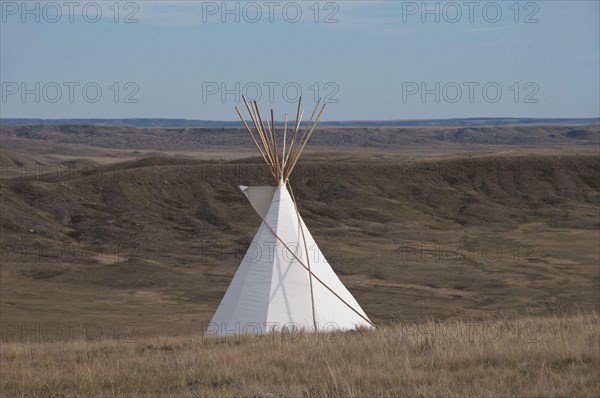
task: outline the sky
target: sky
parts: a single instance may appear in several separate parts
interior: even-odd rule
[[[556,117],[560,118],[600,117],[600,9],[598,1],[430,1],[227,1],[71,1],[1,1],[0,54],[1,118],[181,118],[211,120],[237,120],[234,106],[242,106],[241,95],[258,100],[262,109],[275,108],[276,119],[283,120],[283,114],[294,115],[298,95],[302,95],[308,113],[319,96],[328,103],[323,120],[427,119],[475,117]]]

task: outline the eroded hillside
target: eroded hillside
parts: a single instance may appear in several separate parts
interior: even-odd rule
[[[598,157],[594,154],[508,153],[415,160],[381,156],[350,157],[346,155],[309,157],[297,168],[291,181],[303,217],[334,269],[376,322],[424,317],[475,317],[498,312],[550,312],[556,308],[597,305],[599,284],[598,255]],[[167,328],[185,332],[199,329],[216,308],[260,222],[236,186],[271,184],[267,169],[255,158],[242,161],[212,162],[157,157],[104,166],[68,162],[21,175],[12,167],[2,180],[2,315],[9,320],[46,319],[73,319],[103,322],[128,319],[139,323],[141,333],[150,334]]]

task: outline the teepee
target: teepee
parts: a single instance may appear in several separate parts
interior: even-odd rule
[[[325,108],[324,103],[313,122],[321,101],[317,103],[307,124],[301,129],[302,110],[300,97],[295,123],[288,135],[288,120],[285,114],[280,154],[273,112],[271,109],[271,120],[264,123],[256,100],[250,103],[243,98],[255,130],[250,128],[237,107],[236,110],[253,141],[274,177],[276,186],[240,187],[262,222],[226,293],[212,319],[205,334],[221,336],[245,334],[257,334],[286,329],[317,331],[348,330],[363,327],[370,328],[374,326],[351,294],[341,282],[321,252],[300,216],[289,180],[290,175]]]

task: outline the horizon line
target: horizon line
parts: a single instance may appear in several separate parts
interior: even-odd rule
[[[321,121],[320,124],[327,123],[353,123],[376,122],[401,122],[424,121],[461,120],[494,120],[498,119],[521,120],[595,120],[600,121],[600,116],[584,117],[548,117],[512,116],[471,116],[467,117],[451,117],[429,118],[384,119],[342,119]],[[0,117],[0,121],[18,121],[33,120],[54,121],[93,120],[106,121],[129,120],[154,120],[177,121],[203,122],[220,123],[233,123],[243,125],[239,119],[228,120],[218,119],[199,119],[180,117],[117,117],[113,118],[109,117],[59,117],[55,118],[35,117]],[[276,123],[284,123],[284,120],[275,120]]]

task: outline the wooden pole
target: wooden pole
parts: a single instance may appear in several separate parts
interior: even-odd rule
[[[265,137],[265,142],[267,146],[267,148],[270,154],[273,161],[274,163],[275,157],[273,156],[272,145],[270,141],[270,135],[265,127],[262,117],[260,113],[260,110],[256,101],[253,101],[253,103],[257,117],[259,121],[259,124]]]
[[[301,144],[303,142],[310,127],[313,120],[313,118],[320,104],[321,100],[321,98],[320,97],[312,112],[309,120],[306,126],[304,130],[300,139]]]
[[[286,143],[287,123],[287,114],[284,114],[284,124],[283,139],[282,158],[281,163],[282,161],[281,171],[283,176],[283,174],[285,169],[286,159],[285,154],[286,156]]]
[[[300,138],[300,141],[298,142],[302,143],[303,142],[308,130],[310,126],[317,109],[321,101],[321,98],[319,98],[319,99],[313,110],[313,111],[307,124],[305,129],[304,129],[303,133]],[[295,154],[295,152],[293,156],[292,154],[292,159],[294,158]]]
[[[297,216],[297,222],[299,227],[301,231],[304,247],[304,251],[306,255],[307,268],[309,276],[310,293],[312,313],[313,325],[316,333],[317,330],[317,325],[316,318],[315,307],[312,271],[311,272],[310,256],[308,251],[308,247],[305,236],[304,229],[302,226],[302,221],[291,185],[287,180],[287,184],[290,190],[291,195],[294,205]]]
[[[265,142],[268,150],[271,156],[272,162],[272,166],[274,171],[276,170],[275,159],[272,146],[269,140],[269,136],[264,126],[258,105],[256,101],[253,102],[256,112],[257,116],[259,120],[262,131],[265,137]]]
[[[297,137],[301,120],[303,116],[303,109],[300,114],[297,118],[296,126],[295,126],[293,138],[287,158],[290,159],[290,157],[294,151],[297,145]],[[286,165],[288,162],[288,160],[286,160]]]
[[[272,160],[265,141],[264,136],[264,135],[261,130],[257,121],[257,118],[253,111],[250,107],[245,97],[243,95],[242,97],[252,120],[259,136],[264,149],[264,151],[268,159],[267,163],[271,169],[273,168],[272,164]]]
[[[247,124],[236,105],[235,109],[242,121],[244,125],[251,137],[255,145],[259,151],[261,155],[268,165],[268,161],[263,151],[254,136],[251,129],[250,128]]]
[[[267,134],[270,145],[270,147],[272,152],[272,156],[274,160],[274,165],[277,175],[278,166],[277,157],[277,153],[275,145],[273,138],[273,134],[271,126],[271,123],[269,122],[268,115],[267,116],[266,122],[267,130],[264,132]],[[276,176],[276,183],[278,184],[279,179]]]
[[[306,144],[310,138],[315,129],[316,126],[325,108],[326,104],[323,104],[323,105],[310,131],[302,144],[302,145],[295,155],[290,168],[289,168],[286,176],[285,177],[286,181],[288,179],[292,169],[294,168]]]
[[[297,110],[295,127],[293,136],[289,151],[287,158],[290,158],[289,157],[289,156],[292,152],[295,145],[297,133],[298,131],[298,127],[300,123],[301,117],[301,112],[300,114],[302,98],[300,95]],[[286,160],[286,165],[287,163],[287,159]]]
[[[282,177],[281,174],[281,166],[279,162],[279,156],[277,148],[277,138],[276,134],[274,116],[274,112],[272,108],[271,110],[271,117],[272,133],[272,137],[274,146],[274,150],[276,158],[277,176],[278,180],[277,183],[279,184]]]

